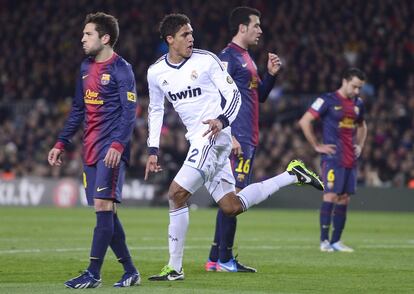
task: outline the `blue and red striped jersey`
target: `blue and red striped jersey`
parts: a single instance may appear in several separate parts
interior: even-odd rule
[[[356,144],[356,134],[357,126],[364,121],[364,105],[362,99],[358,97],[352,99],[341,96],[338,92],[333,92],[324,94],[316,99],[308,110],[314,117],[321,119],[322,124],[323,144],[332,144],[336,145],[336,153],[333,155],[322,154],[322,160],[336,160],[342,167],[351,168],[356,165],[356,158],[354,150],[354,144]]]
[[[229,43],[218,56],[226,67],[228,72],[235,82],[241,94],[242,102],[238,115],[231,126],[233,136],[241,143],[257,146],[259,138],[259,102],[265,102],[275,82],[275,77],[267,73],[264,76],[263,81],[259,76],[256,65],[248,51],[233,43]]]
[[[72,104],[72,108],[64,127],[58,137],[58,146],[67,145],[72,137],[79,128],[82,122],[84,122],[83,152],[83,157],[85,165],[92,165],[104,158],[109,148],[113,147],[122,153],[122,159],[128,164],[130,153],[130,141],[136,118],[136,110],[137,98],[135,80],[131,65],[121,57],[114,53],[110,59],[104,62],[97,62],[91,57],[86,58],[82,63],[80,69],[80,73],[76,87],[76,92]]]

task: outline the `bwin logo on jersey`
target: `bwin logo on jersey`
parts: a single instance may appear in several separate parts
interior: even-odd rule
[[[198,87],[193,89],[189,86],[188,85],[187,90],[178,92],[174,94],[172,94],[169,90],[168,94],[171,100],[174,101],[181,100],[183,99],[195,97],[201,95],[201,88]]]

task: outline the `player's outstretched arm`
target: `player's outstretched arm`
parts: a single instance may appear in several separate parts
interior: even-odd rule
[[[63,153],[63,149],[53,148],[49,151],[48,156],[48,161],[51,166],[60,166],[62,165],[62,161],[61,156]]]
[[[148,178],[149,173],[152,172],[156,173],[162,171],[162,169],[160,165],[158,163],[158,156],[156,155],[149,155],[146,164],[145,175],[144,180],[147,180]]]

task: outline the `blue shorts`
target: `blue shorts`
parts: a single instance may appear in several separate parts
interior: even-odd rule
[[[120,203],[122,199],[122,187],[124,182],[125,176],[125,162],[121,161],[118,167],[114,168],[109,168],[105,166],[103,160],[99,160],[95,165],[84,165],[83,182],[85,189],[88,205],[94,206],[94,198],[102,199],[106,199],[111,200],[117,203]]]
[[[348,194],[355,194],[357,178],[357,168],[346,168],[341,166],[333,161],[321,161],[322,172],[323,182],[325,186],[324,192],[329,193],[327,192],[334,193],[338,195],[347,193]]]
[[[236,182],[235,187],[242,189],[249,185],[251,181],[253,166],[253,162],[255,154],[256,148],[255,146],[240,143],[242,148],[243,154],[239,156],[235,156],[234,153],[231,153],[230,158],[233,174]]]

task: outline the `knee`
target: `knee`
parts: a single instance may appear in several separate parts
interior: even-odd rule
[[[94,199],[94,207],[96,212],[105,211],[113,211],[114,209],[114,204],[112,200],[98,199]]]
[[[344,205],[348,205],[350,201],[350,199],[349,195],[340,195],[342,196],[338,197],[337,204]]]
[[[238,215],[239,213],[237,209],[232,207],[233,208],[226,208],[222,209],[224,214],[227,216],[232,217],[234,217]]]
[[[176,191],[169,191],[168,194],[168,198],[169,202],[174,204],[177,205],[181,204],[182,202],[180,195],[180,193]]]
[[[185,206],[189,197],[190,197],[190,193],[183,188],[177,184],[173,182],[170,186],[168,193],[168,198],[171,210],[172,209],[176,209]]]
[[[242,211],[242,209],[241,204],[233,203],[232,203],[228,205],[225,205],[222,207],[221,208],[223,212],[225,215],[230,217],[234,217],[241,213]]]

